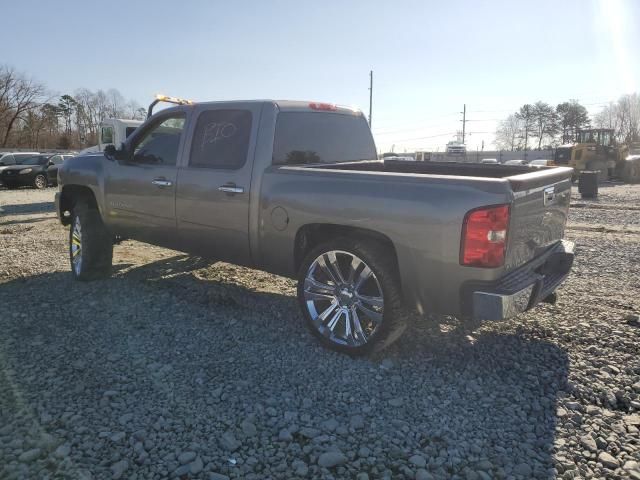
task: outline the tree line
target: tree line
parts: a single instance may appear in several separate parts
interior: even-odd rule
[[[640,140],[640,96],[636,93],[621,96],[617,102],[612,102],[592,117],[585,107],[576,100],[571,100],[559,104],[554,107],[547,103],[540,101],[533,104],[525,104],[517,111],[510,115],[499,123],[496,132],[496,145],[499,149],[511,151],[552,148],[559,145],[574,142],[577,131],[589,128],[613,128],[616,140],[620,143],[629,143]]]
[[[104,118],[119,118],[142,119],[146,118],[146,110],[133,100],[128,100],[116,89],[90,91],[85,88],[78,89],[72,94],[55,95],[50,93],[45,85],[8,66],[0,66],[0,147],[40,149],[58,148],[62,149],[81,148],[91,145],[97,144],[99,125]]]

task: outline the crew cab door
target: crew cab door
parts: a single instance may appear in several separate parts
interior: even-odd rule
[[[163,246],[173,246],[176,238],[175,198],[178,160],[183,147],[186,113],[183,109],[171,109],[166,112],[156,115],[152,121],[135,134],[127,143],[127,158],[119,161],[105,161],[105,199],[107,223],[114,232],[128,238],[132,238]]]
[[[196,106],[192,123],[191,141],[185,156],[185,161],[179,170],[176,203],[177,222],[182,250],[206,257],[247,265],[251,263],[249,241],[249,213],[251,176],[261,104],[256,103],[236,102],[217,107],[209,105]]]

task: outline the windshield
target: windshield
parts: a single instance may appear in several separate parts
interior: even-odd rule
[[[278,115],[274,144],[273,159],[273,164],[296,164],[329,163],[376,159],[376,152],[375,145],[366,120],[361,115],[350,115],[327,113],[305,112],[285,112]]]

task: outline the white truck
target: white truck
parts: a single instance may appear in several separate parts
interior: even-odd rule
[[[136,128],[143,123],[141,120],[123,119],[109,118],[101,122],[98,134],[98,144],[87,148],[81,151],[80,154],[96,153],[103,151],[107,145],[112,145],[119,147]]]

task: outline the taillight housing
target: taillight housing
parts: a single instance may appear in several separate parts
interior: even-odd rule
[[[462,231],[460,258],[460,265],[489,268],[501,267],[504,263],[510,212],[508,204],[483,207],[469,211],[465,216]]]

